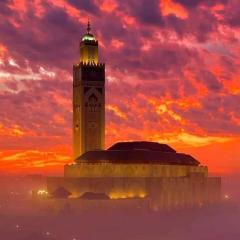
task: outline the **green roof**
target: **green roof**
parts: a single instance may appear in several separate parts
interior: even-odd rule
[[[96,41],[95,37],[94,36],[94,35],[87,33],[89,34],[85,34],[82,38],[82,41],[87,41],[85,40],[90,41]]]

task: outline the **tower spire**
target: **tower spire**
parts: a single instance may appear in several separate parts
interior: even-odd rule
[[[91,30],[90,22],[88,18],[87,31],[88,35],[89,34]]]

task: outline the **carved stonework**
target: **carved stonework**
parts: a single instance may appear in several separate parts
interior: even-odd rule
[[[83,153],[90,150],[103,149],[104,147],[104,139],[105,119],[104,115],[105,111],[105,92],[104,85],[105,81],[104,65],[92,66],[81,64],[74,67],[74,71],[81,73],[73,75],[78,78],[74,80],[73,89],[73,126],[74,124],[73,133],[74,156],[75,158]]]

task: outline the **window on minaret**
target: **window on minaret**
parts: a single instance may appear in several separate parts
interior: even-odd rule
[[[97,112],[98,110],[98,104],[99,106],[98,101],[98,99],[95,94],[91,94],[88,99],[88,101],[87,105],[89,109],[89,112]]]

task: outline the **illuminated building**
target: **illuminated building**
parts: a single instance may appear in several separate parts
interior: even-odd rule
[[[73,66],[73,146],[74,158],[76,158],[87,151],[99,149],[104,149],[105,125],[105,64],[99,63],[98,56],[98,42],[92,33],[90,33],[90,24],[88,23],[87,33],[82,38],[80,44],[80,61]]]
[[[90,32],[90,27],[88,23],[88,32],[83,37],[80,44],[80,52],[81,60],[79,64],[74,65],[73,78],[73,137],[74,163],[65,166],[64,171],[64,177],[52,177],[48,178],[48,192],[53,194],[59,189],[65,189],[70,194],[69,199],[94,199],[95,196],[98,202],[101,197],[109,202],[113,202],[116,200],[133,200],[144,201],[148,207],[155,210],[164,208],[175,208],[193,206],[199,206],[216,202],[220,200],[221,190],[221,179],[217,177],[208,177],[208,170],[206,166],[201,166],[200,162],[189,155],[177,152],[168,145],[151,142],[123,142],[117,143],[108,149],[104,151],[104,134],[105,90],[104,86],[105,78],[105,65],[98,63],[98,44],[96,38]]]

